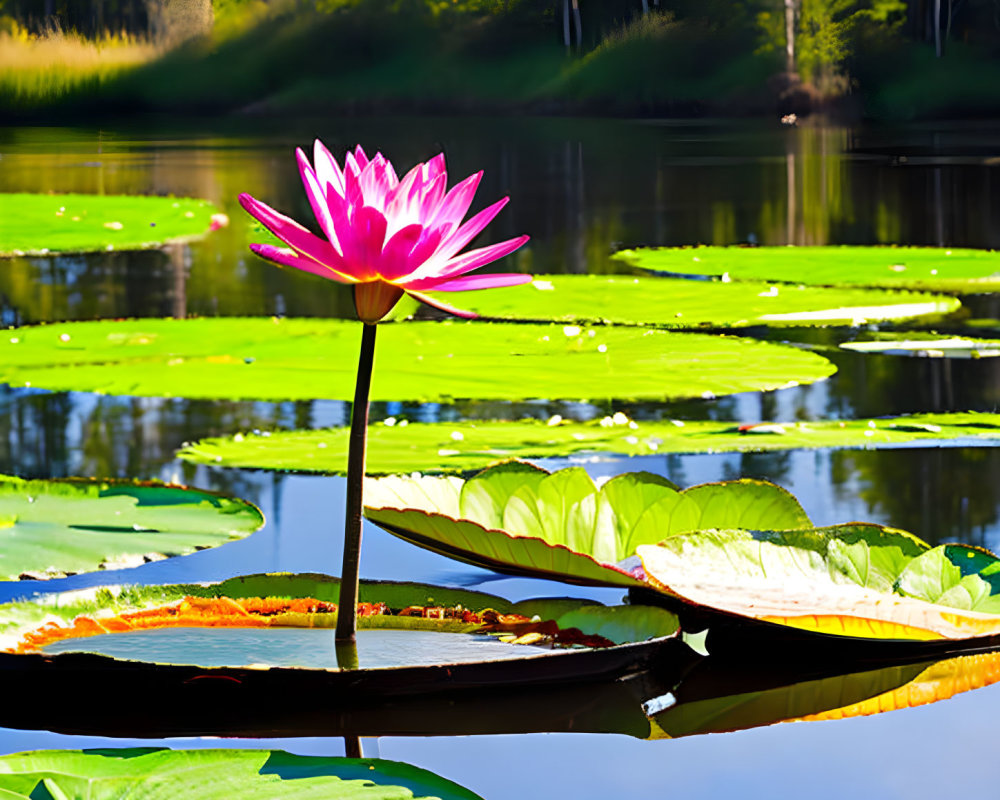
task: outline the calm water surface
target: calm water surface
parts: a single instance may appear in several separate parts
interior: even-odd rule
[[[258,261],[246,252],[247,226],[234,197],[246,190],[300,219],[310,218],[291,151],[319,134],[335,152],[361,141],[404,167],[444,149],[456,179],[485,168],[477,208],[506,193],[513,199],[488,232],[489,241],[529,232],[533,241],[508,264],[536,272],[605,272],[621,269],[608,255],[623,245],[757,242],[762,244],[893,243],[1000,248],[1000,124],[917,126],[903,130],[812,127],[785,130],[776,124],[581,120],[378,119],[293,124],[282,128],[250,119],[228,129],[0,129],[0,191],[172,193],[210,198],[232,216],[233,225],[196,245],[171,251],[7,260],[0,271],[0,320],[6,324],[129,316],[239,315],[342,316],[352,313],[348,294]],[[378,754],[429,768],[490,798],[671,796],[689,798],[762,797],[807,793],[812,797],[925,797],[993,790],[989,770],[1000,689],[992,687],[932,706],[844,722],[802,723],[673,741],[644,742],[621,736],[570,734],[379,740]],[[345,424],[343,403],[216,403],[0,389],[0,471],[35,477],[78,475],[160,477],[239,494],[261,505],[269,521],[261,532],[224,548],[128,571],[35,584],[0,584],[0,598],[117,581],[170,582],[209,580],[266,570],[339,572],[342,479],[198,468],[175,461],[172,452],[185,441],[254,428],[295,428]],[[793,491],[818,525],[863,518],[906,528],[933,542],[960,540],[1000,548],[1000,449],[919,449],[657,457],[585,464],[594,476],[646,468],[684,484],[742,476],[769,477]],[[824,383],[772,393],[661,405],[605,399],[588,403],[376,404],[372,416],[423,420],[551,415],[585,419],[619,410],[641,418],[807,419],[911,412],[1000,408],[1000,369],[994,360],[947,362],[835,353],[839,374]],[[621,593],[502,578],[414,548],[368,527],[361,569],[364,577],[471,585],[512,598],[569,593],[615,602]],[[0,751],[113,744],[117,741],[0,730]],[[340,739],[282,741],[169,741],[170,746],[281,746],[298,753],[338,754]],[[784,331],[766,336],[825,345],[846,334]],[[993,297],[964,298],[976,317],[1000,317]],[[961,769],[927,769],[928,763],[966,765]]]

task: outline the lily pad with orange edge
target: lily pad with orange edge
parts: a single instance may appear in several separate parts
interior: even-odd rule
[[[405,648],[409,636],[422,638],[422,658],[396,661],[397,666],[332,666],[302,667],[283,654],[278,662],[263,661],[251,650],[218,666],[208,658],[130,656],[119,658],[102,655],[101,637],[107,632],[141,637],[152,629],[171,628],[184,635],[195,630],[210,638],[252,628],[282,649],[288,632],[306,632],[310,647],[319,648],[332,659],[337,579],[316,575],[259,575],[206,585],[111,587],[43,596],[36,601],[0,605],[0,674],[24,690],[0,708],[0,726],[33,728],[40,724],[63,731],[115,735],[261,735],[307,712],[286,703],[289,696],[310,697],[308,715],[314,724],[346,707],[404,697],[479,690],[492,686],[496,691],[615,678],[667,658],[699,658],[682,640],[675,615],[661,608],[632,606],[621,612],[581,600],[535,601],[520,615],[517,605],[490,595],[421,584],[362,582],[360,597],[368,614],[360,618],[359,636],[396,628],[395,646]],[[490,645],[476,650],[475,660],[433,658],[437,644],[450,644],[456,637]],[[105,699],[108,693],[142,696],[143,703],[109,708]]]

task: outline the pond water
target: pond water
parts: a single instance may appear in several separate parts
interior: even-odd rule
[[[245,190],[298,218],[309,217],[291,150],[319,135],[336,152],[358,143],[387,152],[400,167],[445,150],[453,177],[485,168],[477,208],[506,193],[513,199],[489,231],[490,241],[526,232],[533,236],[516,263],[537,273],[621,271],[608,255],[625,245],[757,242],[761,244],[894,243],[1000,248],[1000,124],[910,126],[906,128],[782,127],[775,122],[674,122],[560,119],[377,118],[178,127],[0,129],[0,191],[171,193],[209,198],[227,211],[234,223],[200,244],[164,251],[15,259],[0,264],[0,320],[7,324],[114,317],[208,315],[350,316],[349,294],[269,265],[247,253],[247,225],[234,197]],[[852,796],[909,797],[993,790],[988,765],[1000,692],[995,686],[930,706],[849,721],[802,723],[673,741],[644,742],[623,736],[572,733],[438,738],[384,738],[367,744],[383,756],[428,768],[489,798],[669,795],[688,798],[773,797],[778,784],[819,799]],[[263,531],[225,547],[132,570],[39,583],[0,584],[0,598],[118,581],[171,582],[205,581],[261,571],[340,571],[343,480],[336,478],[203,468],[177,462],[172,454],[185,441],[243,430],[345,425],[347,407],[337,402],[260,403],[117,397],[0,388],[0,471],[34,478],[70,475],[158,477],[236,494],[259,504],[269,521]],[[894,450],[651,457],[583,463],[594,476],[645,468],[684,485],[732,477],[765,477],[791,489],[817,525],[860,519],[893,524],[933,542],[960,541],[1000,548],[1000,448]],[[623,402],[613,395],[587,402],[375,404],[371,417],[420,421],[551,416],[585,420],[621,410],[632,418],[807,419],[1000,408],[1000,360],[940,361],[824,351],[840,369],[830,381],[768,394],[660,404]],[[514,599],[570,593],[615,603],[622,594],[497,576],[409,546],[369,525],[363,550],[362,577],[474,586]],[[0,751],[122,744],[115,740],[0,729]],[[303,754],[340,754],[340,739],[226,741],[226,746],[280,747]],[[757,335],[827,346],[849,334],[782,329]],[[995,296],[963,298],[972,317],[1000,317]],[[169,746],[218,746],[219,741],[171,740]],[[933,763],[963,768],[914,768],[914,758]],[[965,333],[960,316],[944,327]]]

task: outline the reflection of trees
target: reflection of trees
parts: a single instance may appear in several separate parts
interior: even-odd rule
[[[994,359],[961,360],[839,353],[825,353],[838,367],[837,379],[830,382],[828,389],[828,408],[830,416],[881,416],[906,413],[946,411],[995,411],[1000,405],[1000,362]]]
[[[912,532],[932,543],[955,541],[983,545],[987,529],[996,524],[1000,505],[1000,450],[993,448],[935,448],[916,451],[909,449],[878,451],[835,451],[832,455],[833,475],[850,476],[852,482],[857,482],[857,492],[883,523]]]

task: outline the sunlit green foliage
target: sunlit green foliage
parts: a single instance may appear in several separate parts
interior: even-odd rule
[[[173,486],[122,481],[28,481],[0,475],[0,579],[47,578],[101,569],[137,565],[156,558],[187,554],[245,536],[263,525],[263,516],[252,504],[202,491]]]
[[[0,194],[3,212],[0,216],[0,256],[149,248],[173,241],[191,240],[208,232],[212,214],[218,210],[208,201],[186,198],[133,196],[30,194]]]
[[[203,749],[197,750],[145,749],[39,751],[0,756],[0,791],[11,800],[43,797],[109,800],[120,797],[149,798],[167,796],[180,800],[227,800],[236,796],[250,800],[264,800],[278,796],[314,800],[475,800],[479,796],[430,772],[406,764],[375,759],[301,757],[280,751]]]
[[[807,448],[880,448],[922,442],[934,447],[942,444],[989,445],[1000,443],[1000,416],[989,414],[932,414],[865,420],[827,420],[749,425],[716,421],[635,421],[621,413],[584,423],[554,417],[547,423],[539,420],[414,423],[393,419],[369,427],[369,448],[366,468],[369,474],[459,472],[483,468],[497,460],[510,457],[534,459],[589,454],[644,456],[669,453],[761,452]],[[186,446],[178,455],[187,461],[230,467],[257,468],[339,474],[345,471],[349,429],[263,432],[205,439]]]
[[[372,400],[513,399],[564,398],[705,396],[751,390],[774,389],[822,379],[836,371],[832,363],[808,351],[746,339],[633,328],[439,322],[409,322],[380,325],[378,366],[373,379]],[[219,318],[183,320],[162,319],[65,323],[16,329],[0,340],[0,377],[14,385],[132,395],[224,399],[352,399],[356,377],[355,358],[361,328],[356,322],[320,319]]]

